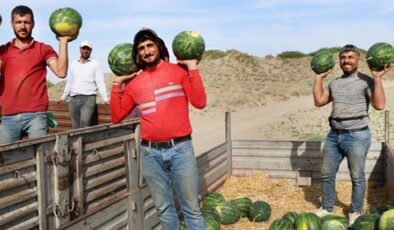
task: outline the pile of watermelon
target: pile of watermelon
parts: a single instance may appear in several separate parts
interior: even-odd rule
[[[287,212],[280,218],[273,221],[268,230],[300,230],[298,229],[307,230],[350,230],[348,229],[357,230],[394,230],[394,207],[390,205],[385,204],[380,206],[368,213],[364,214],[357,218],[353,225],[350,225],[348,221],[345,217],[334,214],[325,216],[320,218],[315,214],[310,212],[298,213],[291,211]]]
[[[69,36],[73,37],[74,35],[78,33],[82,25],[82,18],[80,14],[75,9],[68,7],[64,7],[66,8],[60,8],[56,10],[50,15],[49,22],[50,29],[58,36]]]
[[[254,202],[249,198],[245,196],[240,196],[234,199],[226,201],[224,197],[220,193],[216,192],[212,192],[205,195],[202,199],[202,206],[201,211],[204,217],[206,230],[219,230],[221,225],[229,225],[234,224],[242,218],[247,218],[251,221],[256,222],[261,222],[266,221],[270,218],[271,214],[271,206],[267,203],[263,201],[259,200]],[[186,227],[184,221],[181,221],[181,226]],[[180,228],[185,229],[187,228]]]

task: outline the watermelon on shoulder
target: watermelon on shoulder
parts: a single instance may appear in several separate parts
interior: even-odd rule
[[[289,211],[285,213],[282,217],[284,219],[286,219],[289,220],[293,225],[295,221],[298,216],[299,215],[295,212],[293,211]]]
[[[317,74],[318,74],[326,72],[331,69],[334,68],[335,64],[335,58],[333,53],[328,50],[323,49],[319,51],[312,57],[310,65],[313,71]]]
[[[49,22],[50,29],[58,36],[73,36],[78,32],[82,25],[82,18],[80,14],[74,9],[69,7],[64,7],[66,8],[60,8],[56,10],[50,15]]]
[[[110,52],[108,56],[108,63],[111,70],[116,76],[128,75],[138,70],[138,68],[134,62],[134,61],[132,57],[132,49],[133,45],[130,43],[123,43],[116,45]]]
[[[201,60],[203,54],[205,50],[205,44],[204,40],[201,35],[197,32],[191,31],[183,31],[179,33],[178,33],[173,40],[172,45],[172,47],[174,54],[178,60],[189,60],[194,59]]]
[[[394,62],[394,50],[393,46],[387,43],[383,42],[378,42],[371,46],[368,50],[366,56],[367,63],[370,69],[373,70],[379,71],[383,70],[385,65],[389,65]]]
[[[321,220],[315,213],[307,212],[305,213],[303,213],[299,214],[295,221],[294,225],[296,230],[316,230],[320,229],[321,225]]]
[[[2,23],[2,18],[0,14],[0,26]]]
[[[271,210],[271,206],[266,202],[259,200],[255,201],[255,203],[254,201],[249,210],[248,217],[249,220],[255,222],[261,222],[266,221],[270,218],[272,209]]]

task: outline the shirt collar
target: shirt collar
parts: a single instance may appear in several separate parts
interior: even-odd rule
[[[32,38],[32,40],[30,42],[24,49],[30,48],[35,42],[34,38]],[[17,47],[15,43],[16,43],[16,38],[13,38],[11,41],[12,46],[14,46],[14,47],[19,49],[19,47]]]

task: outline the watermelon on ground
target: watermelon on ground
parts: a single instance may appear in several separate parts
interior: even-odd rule
[[[379,223],[379,230],[393,230],[394,228],[394,209],[391,209],[386,211],[380,216]]]
[[[293,211],[289,211],[285,213],[282,217],[284,219],[286,219],[289,220],[293,225],[295,221],[298,216],[299,215],[295,212]]]
[[[320,229],[321,225],[321,220],[315,213],[307,212],[306,213],[302,213],[298,215],[297,219],[295,221],[294,226],[296,230],[316,230]]]
[[[321,226],[321,230],[347,230],[349,227],[349,223],[347,219],[345,217],[332,214],[334,215],[328,215],[321,218],[322,222]]]
[[[240,218],[240,213],[237,206],[234,203],[230,202],[221,202],[221,203],[217,205],[215,209],[218,213],[220,217],[221,220],[221,224],[226,225],[233,224],[237,222]]]
[[[272,222],[269,228],[269,230],[293,230],[294,228],[293,223],[291,223],[288,219],[282,218],[280,219],[278,219]]]
[[[317,74],[323,73],[326,72],[331,69],[334,68],[335,64],[335,58],[333,53],[328,50],[327,50],[324,49],[319,51],[312,57],[311,62],[310,64],[313,71]]]
[[[383,70],[385,65],[389,65],[394,62],[394,50],[393,46],[387,43],[383,42],[378,42],[371,46],[368,50],[366,55],[366,59],[369,67],[372,70],[380,71]]]
[[[249,210],[248,217],[249,220],[255,222],[261,222],[266,221],[270,218],[271,212],[272,210],[270,205],[266,202],[259,200],[255,201],[255,203],[254,201]]]
[[[82,18],[80,14],[74,9],[69,7],[64,7],[66,8],[60,8],[56,10],[50,15],[49,22],[50,29],[58,36],[73,36],[78,32],[82,25]]]
[[[220,229],[220,225],[221,223],[219,222],[211,216],[206,216],[205,218],[204,216],[205,226],[205,230],[218,230]]]
[[[248,216],[248,213],[251,206],[253,202],[252,201],[249,197],[244,196],[240,196],[230,201],[236,204],[241,214],[241,217],[245,217]]]
[[[213,192],[206,194],[202,199],[202,205],[203,209],[209,209],[214,208],[220,203],[225,201],[224,197],[220,193],[214,192]]]
[[[220,216],[218,212],[213,208],[211,209],[206,209],[202,208],[201,211],[201,212],[204,217],[204,218],[208,217],[212,218],[218,222],[220,225],[221,221]]]
[[[172,47],[174,54],[178,60],[189,60],[194,59],[201,60],[203,54],[205,50],[205,44],[204,40],[200,34],[196,32],[192,31],[184,31],[179,33],[178,33],[173,40],[172,45]]]
[[[116,45],[110,52],[108,56],[108,63],[111,70],[116,76],[128,75],[138,70],[138,69],[132,57],[132,47],[133,47],[131,43],[123,43]]]
[[[394,209],[394,206],[386,204],[381,204],[383,205],[380,205],[375,208],[371,211],[371,213],[375,213],[380,215],[384,213],[386,211],[392,209]]]
[[[355,230],[374,230],[378,229],[379,219],[380,215],[376,214],[362,214],[356,219],[352,226],[352,229]]]

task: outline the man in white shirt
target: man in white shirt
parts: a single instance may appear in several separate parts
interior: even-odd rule
[[[63,95],[61,97],[61,101],[65,101],[69,98],[69,109],[71,116],[73,129],[81,128],[93,125],[93,116],[97,110],[96,97],[98,91],[106,105],[108,102],[108,96],[106,87],[104,81],[104,75],[99,62],[91,57],[92,45],[90,42],[85,40],[80,43],[80,55],[79,59],[73,61],[70,66],[65,88]]]

